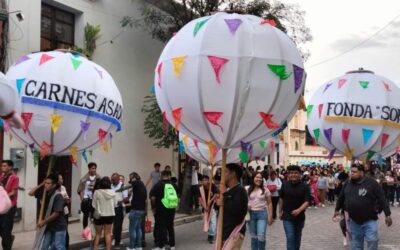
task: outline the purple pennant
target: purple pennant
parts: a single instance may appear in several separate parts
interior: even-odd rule
[[[252,151],[252,147],[251,143],[246,143],[242,141],[240,142],[242,151],[244,151],[249,155],[251,155]]]
[[[332,144],[331,140],[332,138],[332,128],[328,128],[330,129],[324,129],[324,134],[329,143]]]
[[[17,65],[23,62],[31,59],[31,58],[25,55],[23,56],[22,56],[17,60],[18,61],[14,64]]]
[[[326,85],[323,91],[324,94],[325,92],[325,91],[334,83],[330,83]]]
[[[34,143],[30,144],[29,143],[29,147],[33,155],[34,151]]]
[[[89,122],[81,121],[80,122],[81,130],[82,130],[84,138],[85,141],[87,136],[87,135],[90,125],[90,123]]]
[[[329,162],[333,157],[336,151],[336,147],[335,149],[331,150],[328,155],[327,158]]]
[[[236,34],[235,33],[242,22],[242,20],[240,19],[224,19],[226,23],[227,24],[229,29],[232,34]]]
[[[113,137],[111,131],[109,134],[110,139],[109,144],[110,142],[110,146],[112,149],[112,139]]]
[[[98,68],[94,67],[97,72],[99,75],[102,80],[103,78],[103,71],[99,70]]]
[[[298,90],[301,86],[303,78],[304,70],[304,69],[293,64],[294,78],[295,84],[294,89],[295,87],[295,92],[296,94]]]

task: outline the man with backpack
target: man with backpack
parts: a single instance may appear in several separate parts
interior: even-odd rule
[[[340,210],[344,209],[348,212],[350,219],[349,224],[351,235],[352,250],[363,249],[364,243],[364,238],[367,243],[369,250],[378,250],[378,215],[383,209],[385,216],[385,222],[388,227],[392,225],[391,212],[382,189],[378,183],[372,178],[365,176],[365,169],[363,165],[359,164],[353,164],[351,167],[351,171],[350,180],[344,184],[336,205],[334,218],[340,217]]]
[[[165,244],[167,240],[167,231],[168,233],[169,245],[171,250],[175,249],[174,221],[175,213],[175,209],[177,208],[178,204],[177,187],[170,181],[171,177],[171,173],[165,170],[161,172],[161,180],[150,190],[151,206],[155,220],[155,230],[154,234],[156,247],[152,250],[159,250],[164,249]]]

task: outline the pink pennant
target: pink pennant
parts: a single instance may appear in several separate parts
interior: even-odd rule
[[[49,61],[50,60],[54,59],[55,58],[46,54],[42,54],[41,58],[40,59],[39,66]]]
[[[270,143],[270,147],[273,152],[275,149],[275,142],[273,141],[268,142]]]
[[[388,83],[384,82],[382,82],[384,86],[387,91],[391,91],[390,86]]]
[[[197,139],[193,139],[193,143],[195,144],[196,148],[198,148],[198,140]]]
[[[223,133],[223,128],[218,122],[221,117],[223,114],[223,112],[203,112],[204,115],[208,121],[214,125],[218,126],[221,130]]]
[[[214,158],[215,160],[216,156],[218,153],[220,149],[218,147],[214,146],[213,149],[213,153]]]
[[[101,144],[105,143],[104,142],[104,140],[107,134],[107,131],[104,130],[100,128],[98,131],[98,137]]]
[[[323,104],[319,104],[318,106],[318,110],[319,118],[321,118],[323,108]]]
[[[45,141],[43,141],[40,147],[40,159],[43,160],[49,153],[53,147],[54,146],[50,144]]]
[[[25,113],[21,113],[21,118],[23,122],[23,128],[22,126],[24,133],[26,133],[29,127],[33,114],[34,113],[27,113],[23,112]]]
[[[166,130],[166,135],[168,135],[169,127],[169,123],[166,116],[166,112],[164,111],[162,114],[163,118],[163,122],[165,126]]]
[[[350,129],[342,129],[342,139],[345,144],[349,143],[348,142],[350,131]]]
[[[175,133],[176,135],[181,121],[182,115],[182,108],[180,107],[181,108],[177,108],[173,110],[172,111],[172,116],[174,120],[175,124],[174,129],[175,127]]]
[[[158,79],[158,84],[161,89],[161,76],[162,66],[162,62],[158,65],[157,69]]]
[[[273,20],[269,19],[265,19],[260,22],[261,25],[268,24],[274,27],[276,27],[276,22]]]
[[[221,83],[220,75],[220,71],[223,65],[227,63],[229,60],[227,59],[214,56],[208,56],[208,58],[210,62],[212,67],[213,67],[217,82],[220,83]]]
[[[384,133],[382,134],[381,143],[381,148],[382,150],[385,146],[389,138],[389,134]]]
[[[341,89],[344,84],[345,84],[347,80],[345,79],[340,79],[338,83],[338,89]]]
[[[272,114],[268,114],[264,112],[259,112],[260,115],[268,129],[273,129],[280,128],[281,126],[272,120],[273,115]]]

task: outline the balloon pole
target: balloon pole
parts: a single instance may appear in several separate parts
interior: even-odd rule
[[[209,174],[209,178],[210,182],[209,183],[209,187],[207,201],[207,205],[209,205],[211,197],[211,192],[213,180],[213,178],[214,164],[211,165],[211,170]]]
[[[223,214],[224,208],[224,204],[222,201],[222,205],[219,208],[218,220],[217,237],[217,250],[222,250],[222,234],[223,224],[223,220],[224,212]],[[225,185],[225,179],[226,165],[227,153],[227,149],[223,148],[225,149],[222,149],[222,161],[220,189],[220,198],[223,202],[223,195],[222,195],[226,188]]]
[[[41,221],[45,218],[43,218],[44,212],[44,208],[46,197],[46,191],[44,188],[43,193],[43,195],[42,195],[40,211],[39,216],[39,221]],[[50,175],[50,174],[52,170],[56,160],[56,156],[52,155],[51,157],[50,155],[50,160],[49,164],[45,178]]]

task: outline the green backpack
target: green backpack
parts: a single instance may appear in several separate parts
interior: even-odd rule
[[[164,196],[162,200],[161,198],[161,201],[165,208],[170,209],[174,209],[178,207],[178,197],[176,192],[175,189],[172,184],[168,183],[166,183],[164,187]]]

